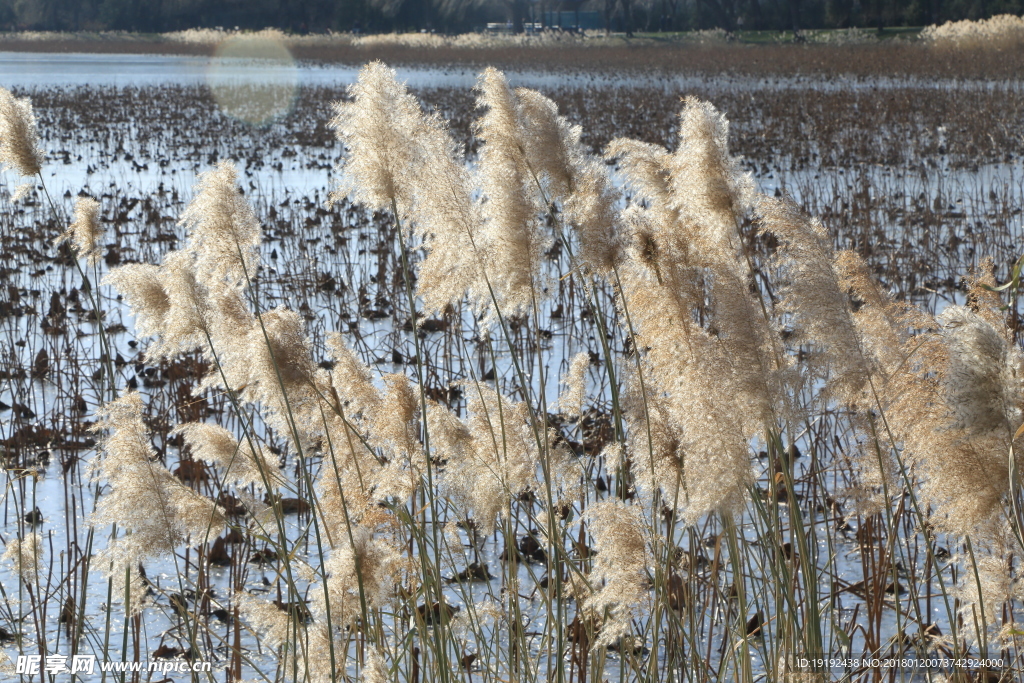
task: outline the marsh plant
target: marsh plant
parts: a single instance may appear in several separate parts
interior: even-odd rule
[[[383,63],[366,65],[330,123],[344,151],[331,200],[389,227],[391,269],[382,266],[362,316],[387,307],[404,313],[411,352],[387,362],[354,327],[313,337],[300,311],[264,305],[262,225],[229,160],[203,173],[180,220],[189,237],[157,262],[113,266],[102,280],[129,306],[148,363],[189,363],[202,371],[187,397],[195,418],[170,427],[171,448],[155,448],[148,411],[162,387],[127,387],[114,369],[97,374],[105,400],[92,429],[100,440],[89,461],[89,545],[77,566],[59,568],[36,532],[7,538],[4,556],[21,585],[3,587],[17,653],[90,652],[105,660],[145,661],[147,615],[168,605],[175,622],[160,655],[212,661],[227,680],[500,681],[828,680],[820,656],[991,658],[992,668],[921,664],[922,677],[991,681],[1020,673],[1018,616],[1024,527],[1017,455],[1024,413],[1024,356],[1006,319],[1015,312],[1015,288],[1000,289],[988,269],[970,273],[967,298],[936,316],[892,298],[857,253],[835,251],[824,227],[785,197],[764,197],[729,148],[728,120],[710,104],[692,97],[681,102],[675,148],[619,138],[595,155],[552,101],[488,68],[477,80],[474,154],[467,159],[440,116],[426,112]],[[0,93],[0,161],[39,182],[42,157],[29,102]],[[81,198],[61,237],[95,274],[101,238],[95,199]],[[549,329],[571,315],[588,333],[562,345]],[[106,610],[89,606],[89,582],[105,581]],[[47,604],[67,631],[55,646],[47,631]],[[851,680],[903,674],[865,667],[846,671]],[[97,320],[114,299],[95,296]],[[144,567],[167,568],[162,586]]]

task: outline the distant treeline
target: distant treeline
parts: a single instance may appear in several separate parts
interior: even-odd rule
[[[425,29],[449,33],[483,29],[489,24],[507,23],[510,30],[520,31],[554,12],[597,12],[601,25],[616,31],[674,31],[720,28],[727,30],[774,30],[927,25],[962,19],[981,19],[1004,13],[1024,13],[1024,0],[0,0],[0,30],[123,30],[147,32],[163,32],[196,27],[256,29],[274,27],[297,32],[349,31],[384,32]]]

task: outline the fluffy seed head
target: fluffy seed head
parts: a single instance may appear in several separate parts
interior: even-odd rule
[[[42,566],[42,560],[43,546],[41,537],[36,532],[31,532],[21,539],[10,539],[4,552],[0,557],[0,563],[6,563],[18,572],[23,582],[30,586],[35,586],[38,581],[38,573]]]
[[[592,586],[602,585],[599,589],[583,601],[583,607],[588,613],[599,616],[607,612],[607,617],[592,648],[603,647],[630,633],[632,620],[646,608],[649,600],[646,572],[647,564],[646,534],[639,506],[627,505],[616,498],[590,505],[584,516],[598,552],[589,578]]]
[[[586,383],[586,372],[590,364],[589,354],[585,352],[580,352],[573,357],[568,371],[562,378],[562,383],[567,388],[559,398],[558,404],[561,410],[569,417],[577,417],[582,413],[583,403],[585,399]]]
[[[487,273],[496,296],[498,307],[508,316],[529,310],[541,279],[540,266],[542,255],[550,240],[542,235],[537,219],[544,207],[540,201],[539,191],[525,155],[524,124],[518,102],[504,75],[490,67],[479,78],[477,107],[487,110],[475,124],[477,135],[483,142],[479,155],[479,168],[481,189],[486,200],[482,208],[485,224],[483,249],[488,259]]]
[[[333,622],[337,624],[351,624],[361,616],[361,596],[369,609],[381,608],[392,596],[400,578],[403,560],[397,549],[384,540],[376,537],[371,530],[363,526],[353,526],[350,542],[347,533],[340,547],[334,551],[325,564],[328,575],[326,584]],[[323,600],[322,592],[316,597],[317,602]],[[326,605],[318,602],[318,607],[326,610]]]
[[[761,231],[773,233],[782,245],[774,260],[786,276],[786,284],[782,291],[784,307],[793,315],[793,324],[800,340],[811,341],[821,349],[820,357],[834,394],[848,403],[854,401],[869,377],[870,363],[863,352],[847,294],[841,287],[835,267],[835,256],[825,230],[819,221],[808,219],[792,201],[761,197],[757,206],[761,219]],[[819,360],[818,356],[812,355],[810,361]]]
[[[620,194],[611,181],[606,165],[588,153],[580,141],[581,128],[570,124],[566,117],[559,116],[555,102],[533,90],[518,89],[516,93],[523,123],[525,153],[531,168],[544,179],[548,200],[562,202],[565,223],[577,232],[580,242],[580,259],[587,268],[599,273],[608,273],[618,261],[621,248],[616,209]]]
[[[1021,379],[1024,375],[1024,358],[1015,344],[1011,344],[988,322],[966,306],[950,306],[939,317],[950,353],[950,363],[945,380],[947,401],[953,410],[958,427],[974,434],[981,434],[1000,429],[1009,434],[1021,424],[1024,395]]]
[[[739,246],[736,232],[739,222],[751,206],[755,194],[753,182],[749,175],[743,172],[738,159],[728,154],[728,121],[714,106],[691,96],[686,98],[680,117],[680,146],[673,155],[670,164],[673,201],[678,209],[683,222],[699,226],[695,236],[700,242],[700,250],[709,261],[719,258],[731,259]]]
[[[362,672],[362,679],[363,683],[387,683],[390,679],[388,675],[388,668],[381,656],[373,649],[371,648],[366,651],[366,657]]]
[[[9,91],[0,86],[0,171],[11,167],[23,176],[32,176],[39,173],[44,160],[44,156],[41,148],[31,101],[27,98],[18,99]]]
[[[99,259],[100,254],[99,241],[103,233],[99,220],[100,204],[95,199],[86,197],[79,199],[76,203],[74,211],[74,220],[67,230],[54,241],[55,246],[71,239],[79,258],[85,258],[91,263],[96,263]]]
[[[240,486],[254,485],[261,488],[270,489],[283,485],[284,481],[277,468],[269,463],[255,442],[239,443],[230,431],[220,426],[204,423],[190,423],[178,426],[172,433],[182,435],[195,458],[226,469],[225,481],[234,482]]]
[[[390,209],[393,200],[403,212],[412,199],[409,173],[413,173],[419,164],[419,149],[413,143],[422,124],[422,114],[417,101],[397,79],[396,72],[378,61],[361,68],[357,82],[349,87],[350,102],[339,102],[334,105],[335,115],[330,124],[348,152],[340,169],[341,180],[331,195],[332,202],[349,197],[374,209]]]
[[[333,384],[347,408],[347,412],[351,415],[358,413],[371,411],[380,402],[380,395],[373,383],[369,369],[345,343],[341,333],[332,333],[327,336],[327,347],[335,363],[332,373]]]
[[[256,275],[261,234],[260,224],[251,208],[239,191],[237,184],[237,171],[233,162],[222,160],[215,169],[200,175],[196,186],[197,194],[182,214],[179,223],[190,231],[187,248],[196,258],[196,277],[213,290],[222,284],[237,285]]]
[[[135,318],[136,335],[140,337],[155,336],[162,334],[167,316],[171,308],[171,300],[164,288],[159,267],[148,264],[128,264],[114,269],[102,281],[111,286],[123,295]]]
[[[144,558],[173,553],[177,547],[190,540],[200,542],[220,534],[226,523],[223,511],[210,500],[190,489],[175,477],[160,463],[143,420],[144,403],[138,392],[130,392],[104,406],[99,413],[100,420],[93,430],[107,432],[102,444],[103,457],[91,466],[96,477],[107,481],[111,490],[101,498],[90,520],[95,524],[116,523],[128,533],[110,544],[104,554],[111,564],[108,570],[110,576],[123,576],[124,569],[133,567]]]

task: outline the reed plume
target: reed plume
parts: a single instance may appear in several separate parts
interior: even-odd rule
[[[361,667],[363,679],[604,680],[616,665],[623,680],[649,677],[649,665],[697,679],[710,667],[741,679],[818,680],[790,666],[805,642],[838,643],[828,620],[852,599],[882,638],[893,606],[897,633],[916,624],[918,596],[937,606],[934,577],[958,576],[949,614],[959,632],[943,644],[969,657],[972,623],[1016,638],[1009,599],[1020,597],[1019,534],[1013,473],[1016,429],[1024,419],[1024,358],[989,276],[972,281],[966,302],[935,317],[895,301],[856,254],[835,252],[823,225],[786,200],[760,197],[728,146],[728,121],[712,105],[689,97],[682,106],[677,149],[616,139],[605,157],[618,160],[624,191],[551,100],[488,69],[478,81],[479,157],[469,162],[440,117],[426,113],[387,67],[365,67],[331,122],[345,151],[332,200],[357,199],[333,228],[375,231],[382,244],[349,262],[335,244],[307,289],[343,262],[357,269],[379,258],[372,286],[346,275],[336,301],[364,308],[375,293],[409,321],[422,387],[402,372],[385,374],[376,341],[401,342],[399,328],[373,339],[350,317],[350,337],[305,330],[313,308],[262,307],[281,291],[257,283],[261,228],[229,162],[203,173],[181,221],[188,240],[154,267],[131,263],[108,276],[133,310],[148,366],[196,350],[212,371],[195,387],[190,358],[166,364],[170,401],[127,393],[102,409],[97,430],[105,434],[91,469],[98,502],[91,524],[116,522],[119,535],[94,557],[136,614],[145,602],[141,560],[182,571],[181,603],[171,599],[195,647],[221,640],[207,616],[218,563],[238,590],[223,607],[242,616],[228,649],[241,667],[263,667],[253,643],[277,650],[280,677],[325,682]],[[858,513],[893,513],[863,521],[856,537],[864,574],[836,582],[849,563],[816,549],[854,542],[834,519],[851,499]],[[74,224],[58,239],[94,263],[100,252],[99,203],[80,200]],[[36,583],[40,539],[10,539],[1,560]],[[601,364],[584,351],[564,362],[558,415],[546,415],[559,348],[583,349],[601,339]],[[8,473],[32,463],[12,463],[13,438],[78,439],[38,423],[0,443]],[[972,556],[940,561],[943,532],[970,539]],[[189,469],[167,470],[163,457],[207,462],[209,478],[182,483]],[[210,548],[207,540],[226,530],[225,511],[204,495],[212,488],[242,521]],[[509,348],[493,348],[487,326],[502,314]],[[557,272],[558,309],[536,304]],[[28,306],[19,287],[10,287],[0,311]],[[419,298],[404,304],[393,300],[403,274]],[[478,361],[498,379],[461,382]],[[170,428],[160,410],[202,419]],[[582,285],[594,320],[576,319]],[[457,592],[465,605],[457,617],[443,606]],[[715,643],[709,662],[689,645]],[[201,410],[190,411],[188,391],[207,399]],[[279,460],[265,450],[291,438]],[[13,426],[31,411],[10,405]],[[523,316],[551,313],[551,325]],[[811,456],[794,461],[797,441]],[[397,237],[402,258],[384,247]],[[475,343],[479,359],[458,354]],[[566,249],[546,251],[554,235]],[[700,609],[720,597],[722,610]],[[602,309],[611,292],[619,308]]]
[[[474,440],[476,460],[493,476],[497,477],[507,497],[517,495],[535,487],[539,454],[537,441],[529,408],[525,402],[513,402],[490,388],[479,384],[472,387],[467,396],[467,409],[470,414],[468,425]]]
[[[654,469],[654,482],[664,486],[665,502],[674,501],[688,523],[694,523],[710,512],[736,513],[742,510],[753,474],[749,441],[763,429],[761,415],[751,412],[740,398],[731,378],[738,369],[718,338],[693,322],[690,312],[681,308],[672,293],[629,268],[622,269],[622,297],[628,304],[629,316],[639,332],[635,343],[646,349],[641,366],[648,394],[628,401],[631,448],[635,474],[642,481],[651,481],[651,469],[671,465],[665,470]]]
[[[752,178],[742,170],[740,159],[728,153],[728,120],[709,103],[690,96],[685,98],[679,126],[680,145],[668,161],[671,206],[678,210],[680,223],[691,227],[690,236],[702,261],[714,267],[719,261],[724,268],[734,263],[743,273],[742,264],[734,258],[740,251],[739,224],[752,206],[756,193]]]
[[[374,385],[369,370],[345,344],[340,334],[332,333],[327,336],[327,347],[335,364],[330,376],[330,388],[328,392],[336,397],[339,405],[327,405],[324,410],[322,451],[329,456],[330,467],[325,467],[319,479],[321,505],[327,512],[324,516],[330,525],[348,519],[358,520],[366,506],[371,505],[370,497],[382,466],[372,446],[366,439],[366,424],[382,401],[381,394]],[[341,525],[340,530],[347,535],[347,528]]]
[[[247,395],[253,400],[262,402],[283,420],[290,410],[297,411],[302,409],[302,403],[315,401],[317,397],[312,389],[318,371],[312,360],[310,343],[305,333],[305,324],[300,314],[280,306],[262,314],[259,325],[250,330],[245,340],[249,372]]]
[[[39,174],[44,160],[44,154],[41,147],[31,100],[27,98],[17,98],[7,89],[0,87],[0,170],[13,169],[23,176],[34,176]]]
[[[427,252],[418,269],[417,292],[423,302],[425,314],[438,314],[467,296],[480,309],[488,301],[481,255],[478,245],[482,238],[480,209],[473,197],[474,190],[471,178],[462,155],[441,123],[434,117],[429,117],[424,125],[420,143],[429,162],[417,170],[416,200],[409,213],[416,234],[420,237]]]
[[[272,490],[286,484],[276,466],[270,463],[255,440],[248,440],[244,443],[240,443],[229,430],[216,425],[204,423],[189,423],[180,425],[173,430],[171,434],[180,434],[195,459],[223,468],[225,472],[223,481],[232,482],[241,487],[252,485],[267,490]]]
[[[869,437],[865,451],[857,461],[861,467],[860,486],[846,492],[864,514],[874,514],[890,503],[882,495],[887,490],[898,490],[898,467],[892,456],[893,450],[901,448],[912,463],[918,454],[925,454],[948,443],[948,424],[937,378],[929,369],[932,363],[942,364],[943,351],[935,335],[918,335],[915,331],[935,329],[935,322],[928,316],[892,299],[872,277],[864,260],[852,252],[840,252],[835,259],[835,270],[839,277],[839,287],[850,292],[858,308],[852,315],[860,349],[870,371],[860,396],[853,394],[845,397],[847,404],[856,411],[852,416],[858,430]]]
[[[685,510],[689,500],[687,489],[687,455],[683,446],[685,437],[679,425],[671,419],[667,403],[647,387],[642,387],[636,372],[626,377],[626,390],[623,396],[623,406],[627,424],[627,432],[630,436],[630,456],[632,460],[632,473],[638,489],[652,501],[656,492],[660,491],[664,504],[673,509]]]
[[[998,329],[976,312],[965,306],[950,306],[937,318],[942,327],[942,336],[949,351],[949,365],[945,372],[944,389],[946,400],[953,412],[956,427],[975,436],[998,430],[1004,437],[1009,435],[1023,422],[1024,390],[1020,379],[1024,374],[1024,356],[1005,329]]]
[[[427,313],[437,313],[469,294],[472,301],[487,301],[477,246],[480,229],[479,209],[472,198],[473,186],[461,154],[439,117],[425,115],[417,102],[397,80],[395,72],[377,61],[361,69],[358,81],[349,90],[352,102],[334,104],[335,116],[330,123],[346,150],[340,170],[343,178],[332,192],[331,202],[348,197],[379,210],[397,209],[399,221],[408,221],[426,249],[427,255],[420,265],[417,289]]]
[[[385,606],[394,595],[406,564],[398,548],[374,534],[373,530],[364,526],[352,526],[350,537],[347,533],[340,544],[326,561],[324,568],[327,574],[325,589],[329,600],[332,623],[336,625],[354,625],[361,615],[364,601],[366,609],[375,609]],[[322,612],[326,612],[327,604],[324,598],[324,591],[314,593],[314,605]]]
[[[91,464],[94,477],[107,483],[110,489],[99,501],[89,520],[94,524],[116,524],[128,534],[110,542],[103,555],[111,564],[108,576],[123,577],[125,567],[133,568],[145,558],[173,554],[176,548],[188,541],[199,543],[221,534],[226,523],[223,510],[212,501],[195,492],[176,478],[159,462],[143,420],[144,403],[138,392],[129,392],[105,405],[99,413],[101,419],[94,428],[96,432],[106,432],[102,445],[103,456]]]
[[[861,347],[861,340],[847,293],[841,285],[831,241],[819,219],[809,219],[792,200],[761,196],[757,204],[761,232],[775,235],[781,244],[772,262],[784,277],[784,285],[780,290],[782,308],[790,314],[795,338],[791,343],[815,344],[817,352],[806,354],[807,365],[820,376],[828,378],[830,393],[848,405],[859,403],[873,367],[872,360]]]
[[[752,475],[749,442],[758,436],[768,442],[781,419],[791,416],[787,390],[789,365],[770,309],[750,291],[755,288],[739,230],[753,200],[752,182],[727,150],[727,120],[710,105],[688,97],[680,117],[680,146],[673,154],[636,141],[618,140],[609,145],[608,154],[621,157],[626,179],[648,206],[631,206],[623,216],[634,236],[620,272],[620,306],[636,330],[638,347],[646,349],[640,367],[649,388],[630,403],[632,452],[647,451],[634,457],[636,475],[677,502],[689,524],[712,511],[737,512],[743,509]],[[663,476],[656,473],[662,462],[670,466]],[[644,421],[655,419],[649,431]]]
[[[103,234],[103,230],[99,223],[100,217],[100,203],[94,199],[86,197],[78,200],[75,205],[74,212],[74,220],[69,226],[67,230],[54,240],[54,246],[58,246],[65,241],[72,241],[77,257],[86,259],[90,264],[96,264],[100,257],[100,240]]]
[[[518,315],[532,310],[535,294],[542,289],[540,265],[543,252],[550,246],[550,238],[543,234],[538,218],[546,209],[540,196],[534,172],[530,167],[525,152],[525,123],[519,102],[502,73],[489,67],[479,77],[477,106],[486,112],[475,122],[475,132],[482,143],[479,153],[479,184],[485,199],[482,209],[484,220],[484,250],[488,260],[488,275],[497,300],[495,305],[506,315]]]
[[[367,650],[366,657],[361,676],[362,683],[388,683],[391,679],[388,668],[383,659],[373,648]]]
[[[370,370],[345,343],[341,333],[331,333],[327,335],[326,346],[334,362],[332,373],[332,384],[336,389],[344,402],[349,415],[371,412],[380,402],[380,395],[373,382]]]
[[[211,317],[211,308],[209,304],[209,288],[197,277],[196,258],[188,251],[175,251],[166,255],[160,269],[161,280],[169,305],[159,336],[149,347],[148,352],[152,357],[171,357],[197,349],[206,349],[209,344]]]
[[[447,461],[440,483],[441,489],[463,519],[473,519],[479,525],[480,533],[486,536],[494,532],[497,519],[509,497],[502,484],[500,464],[492,459],[488,451],[479,451],[480,445],[469,427],[448,410],[436,404],[428,405],[428,425],[433,446]]]
[[[244,289],[240,286],[223,285],[207,293],[208,308],[206,312],[207,329],[214,346],[204,347],[204,354],[212,369],[197,388],[196,392],[209,388],[219,388],[241,390],[251,381],[251,359],[247,342],[256,333],[260,331],[258,319],[251,309]]]
[[[581,609],[599,619],[604,616],[592,648],[607,647],[618,639],[631,633],[633,620],[650,610],[650,595],[647,574],[648,559],[645,527],[639,506],[626,504],[616,498],[592,504],[583,515],[593,539],[597,555],[588,580],[594,591],[582,601]]]
[[[31,588],[37,586],[39,582],[39,572],[42,567],[43,545],[42,539],[37,532],[31,532],[22,537],[8,540],[6,549],[0,557],[0,563],[5,563],[17,572],[23,583]]]
[[[233,162],[221,161],[216,168],[200,175],[196,185],[196,195],[181,215],[179,224],[189,230],[187,251],[195,256],[195,276],[210,289],[216,289],[220,284],[237,285],[254,276],[259,263],[259,248],[261,240],[261,226],[237,185],[237,171]]]
[[[559,407],[567,417],[574,418],[582,414],[586,391],[586,374],[590,364],[590,355],[585,352],[580,352],[573,357],[568,370],[561,380],[566,389],[559,397],[558,402]]]
[[[167,254],[159,267],[143,264],[128,264],[111,270],[103,281],[120,292],[128,303],[137,321],[137,336],[154,338],[147,352],[154,358],[168,358],[197,349],[207,349],[211,323],[208,288],[196,278],[195,257],[189,251],[175,251]]]
[[[570,124],[565,117],[559,116],[555,102],[533,90],[517,89],[516,94],[521,111],[524,138],[523,145],[529,166],[544,181],[547,202],[561,201],[564,213],[564,222],[575,230],[579,238],[581,262],[591,271],[604,275],[609,273],[620,259],[621,240],[617,206],[621,194],[612,182],[606,165],[587,151],[580,141],[581,128]]]
[[[756,196],[752,176],[742,171],[739,158],[730,155],[728,147],[728,120],[709,103],[687,96],[680,117],[680,143],[669,164],[671,197],[682,225],[689,225],[692,253],[711,276],[710,292],[713,324],[725,355],[732,365],[729,376],[738,400],[746,404],[744,409],[763,425],[773,425],[791,413],[785,384],[788,362],[770,313],[752,292],[757,287],[739,228],[752,207]]]
[[[265,600],[245,592],[237,592],[235,596],[235,602],[240,613],[250,625],[260,633],[269,647],[276,648],[290,642],[292,632],[296,627],[293,623],[293,617],[288,611],[281,609],[271,601]]]
[[[418,388],[403,374],[387,374],[382,378],[385,386],[380,402],[370,414],[367,426],[370,443],[381,449],[388,459],[388,464],[377,474],[377,489],[374,494],[379,500],[394,496],[401,500],[407,500],[416,490],[425,471],[425,456],[419,435],[420,400]]]
[[[525,403],[515,403],[484,385],[469,385],[467,400],[468,420],[464,423],[444,408],[434,405],[428,407],[428,424],[438,452],[448,461],[442,474],[441,487],[463,517],[475,519],[483,536],[494,532],[497,518],[514,497],[536,488],[539,457],[536,436],[532,430],[529,410]]]
[[[148,264],[128,264],[114,269],[104,278],[103,283],[111,286],[121,293],[130,308],[135,319],[135,332],[138,337],[148,337],[159,336],[164,329],[167,317],[171,309],[171,301],[164,287],[161,267]]]
[[[341,169],[341,178],[331,195],[332,202],[350,198],[375,210],[389,210],[393,201],[403,213],[412,202],[413,195],[410,174],[421,166],[420,151],[415,141],[422,125],[422,117],[418,102],[396,78],[395,72],[380,62],[372,62],[361,69],[357,81],[348,88],[352,102],[334,104],[335,117],[329,123],[345,146],[345,155]]]
[[[919,374],[930,373],[939,377],[932,379],[933,407],[922,417],[923,408],[912,406],[906,409],[909,418],[897,413],[896,422],[906,433],[905,449],[908,459],[915,464],[923,478],[921,496],[936,507],[936,527],[960,535],[970,535],[977,540],[998,537],[1004,514],[1003,497],[1013,494],[1010,485],[1009,458],[1016,428],[1022,423],[1021,404],[1023,387],[1020,380],[1024,355],[1006,332],[998,330],[979,313],[966,307],[950,306],[937,319],[941,327],[937,335],[930,337],[931,344],[917,353],[928,354]]]

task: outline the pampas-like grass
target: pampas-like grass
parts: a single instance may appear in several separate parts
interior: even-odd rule
[[[627,179],[649,206],[632,206],[622,215],[633,236],[627,260],[619,270],[622,315],[628,315],[640,345],[647,348],[640,366],[649,389],[633,405],[648,406],[647,412],[632,409],[630,434],[638,462],[637,475],[676,502],[691,523],[710,512],[740,512],[752,479],[749,442],[758,436],[768,442],[782,421],[794,413],[788,399],[789,366],[771,311],[752,291],[750,265],[743,250],[739,227],[753,201],[751,181],[727,150],[727,120],[709,105],[689,97],[681,114],[680,147],[672,154],[638,142],[621,140],[609,146],[609,155],[620,156]],[[675,463],[662,476],[657,473],[660,462]],[[654,415],[660,423],[651,430],[643,423]]]
[[[645,526],[638,506],[628,505],[619,500],[611,499],[592,505],[585,514],[598,553],[588,580],[594,591],[581,603],[582,610],[599,620],[600,628],[592,648],[607,647],[619,638],[630,634],[633,619],[650,610],[647,576],[648,556]]]
[[[394,201],[405,212],[413,200],[413,184],[409,175],[422,165],[421,150],[415,143],[423,123],[420,107],[417,101],[396,78],[394,71],[377,61],[362,68],[356,82],[348,89],[352,102],[335,104],[335,116],[330,123],[344,144],[346,153],[339,183],[331,195],[332,201],[338,201],[351,196],[356,201],[377,210],[389,209]]]
[[[1024,420],[1024,387],[1021,382],[1024,372],[1024,355],[1013,341],[977,313],[964,306],[950,306],[937,318],[942,327],[942,336],[949,351],[949,365],[944,376],[944,393],[953,413],[956,427],[976,435],[997,431],[1008,437]]]
[[[127,264],[111,271],[104,280],[104,284],[108,284],[121,293],[131,310],[135,318],[136,335],[143,338],[159,336],[164,329],[167,317],[171,309],[171,300],[164,286],[160,267],[148,264]]]
[[[367,426],[370,443],[381,449],[389,461],[377,476],[375,496],[380,500],[393,496],[406,501],[417,489],[425,472],[425,455],[419,439],[420,398],[418,388],[403,374],[388,374],[382,378],[385,386],[380,403],[370,415]]]
[[[175,251],[167,254],[159,267],[142,264],[129,264],[112,270],[104,279],[104,283],[112,286],[123,294],[136,318],[139,336],[150,336],[155,338],[149,349],[150,357],[172,357],[192,350],[208,348],[212,322],[209,288],[197,278],[195,256],[188,251]]]
[[[730,381],[735,369],[716,338],[686,317],[666,314],[674,309],[672,297],[650,280],[638,279],[624,269],[622,297],[628,303],[631,319],[639,331],[637,343],[649,347],[641,368],[650,391],[646,402],[658,406],[652,414],[669,422],[661,428],[655,423],[649,440],[645,421],[651,419],[651,412],[643,413],[642,400],[631,413],[633,452],[657,447],[654,452],[644,452],[642,461],[668,459],[686,463],[680,466],[685,496],[678,497],[676,467],[664,472],[655,480],[663,480],[670,485],[664,492],[669,500],[677,500],[690,524],[712,512],[737,512],[743,509],[753,477],[749,440],[764,428],[759,415],[750,412],[738,397]],[[651,473],[644,467],[637,475],[648,479]],[[668,435],[679,435],[679,446],[671,445],[674,437]]]
[[[609,274],[621,257],[621,234],[616,207],[621,194],[614,186],[606,165],[585,150],[580,141],[581,128],[570,124],[565,117],[559,116],[555,103],[534,90],[520,89],[516,93],[521,111],[524,137],[523,146],[531,169],[545,180],[547,201],[561,201],[564,211],[564,221],[575,230],[579,239],[581,261],[589,270],[604,275]]]
[[[451,500],[461,517],[465,519],[474,519],[485,536],[494,533],[497,520],[508,498],[501,476],[501,463],[493,458],[493,451],[487,449],[492,443],[479,444],[469,427],[446,409],[435,404],[428,407],[428,423],[434,448],[446,458],[447,464],[440,483],[445,495]]]
[[[252,595],[246,592],[240,592],[235,595],[235,601],[240,613],[253,628],[257,629],[269,647],[276,648],[290,641],[293,628],[293,617],[288,611],[281,609],[272,602]]]
[[[583,407],[586,391],[586,374],[590,364],[590,355],[585,352],[580,352],[573,357],[568,370],[561,380],[562,384],[566,387],[564,391],[559,397],[558,404],[563,413],[572,418],[579,417],[583,411]]]
[[[415,232],[423,241],[429,253],[421,265],[417,291],[423,300],[426,312],[437,313],[469,293],[471,299],[481,305],[487,301],[478,243],[481,227],[478,207],[472,198],[473,187],[461,154],[440,120],[435,116],[425,116],[417,102],[397,80],[395,71],[377,62],[362,68],[357,83],[350,87],[351,103],[335,103],[335,116],[330,123],[347,152],[340,170],[342,179],[331,195],[331,202],[350,197],[376,209],[397,209],[399,221],[410,221]]]
[[[820,221],[807,218],[791,200],[761,197],[757,206],[762,233],[770,233],[779,239],[780,246],[773,263],[783,274],[785,284],[779,293],[782,297],[782,307],[792,315],[792,326],[796,337],[795,342],[816,344],[819,353],[808,354],[808,366],[822,377],[827,377],[831,394],[848,404],[857,402],[866,386],[872,366],[870,357],[865,356],[847,292],[841,287],[830,239]]]
[[[261,230],[259,222],[237,186],[237,170],[232,162],[222,160],[214,170],[201,174],[196,185],[196,196],[182,214],[178,223],[189,230],[188,251],[194,255],[196,277],[212,290],[221,284],[236,285],[244,282],[255,274],[258,265]]]
[[[246,335],[244,361],[249,373],[246,395],[253,400],[262,402],[273,411],[274,416],[284,430],[288,431],[288,412],[298,413],[315,404],[318,398],[314,388],[316,381],[317,369],[312,360],[310,343],[305,333],[305,324],[300,314],[281,306],[260,315],[260,324],[253,327]]]
[[[38,175],[44,162],[44,155],[41,147],[31,100],[27,98],[17,98],[7,89],[0,87],[0,170],[13,169],[23,176],[33,176]]]
[[[387,683],[391,680],[388,669],[382,657],[375,651],[371,649],[367,651],[364,666],[361,674],[363,683]]]
[[[512,499],[539,486],[537,475],[539,451],[528,408],[525,403],[515,403],[486,386],[480,384],[467,387],[467,408],[471,416],[464,423],[445,409],[435,405],[429,408],[428,424],[438,441],[435,445],[448,461],[440,485],[464,518],[474,518],[484,536],[493,533],[498,517]]]
[[[756,195],[752,177],[742,170],[739,158],[730,155],[728,145],[728,121],[713,105],[691,96],[685,99],[679,126],[680,145],[668,162],[671,203],[679,212],[679,219],[682,224],[691,226],[691,236],[704,263],[713,264],[717,261],[732,263],[740,247],[738,231],[739,223],[751,208]]]
[[[257,443],[253,442],[240,443],[230,431],[220,426],[204,423],[189,423],[177,426],[173,433],[182,435],[194,458],[225,469],[224,481],[231,482],[243,487],[253,485],[266,490],[272,490],[286,484],[277,467],[268,460]]]
[[[23,583],[31,589],[38,585],[40,571],[43,567],[43,542],[38,533],[30,532],[22,538],[12,539],[7,542],[7,546],[0,558],[0,563],[7,564],[18,573]]]
[[[74,214],[74,220],[65,232],[54,240],[55,247],[66,241],[72,241],[77,257],[85,259],[91,264],[96,264],[100,257],[100,240],[103,234],[103,230],[99,223],[100,215],[100,203],[93,198],[81,198],[75,203]]]
[[[488,274],[497,299],[496,305],[506,315],[519,315],[530,311],[537,294],[542,289],[540,264],[543,252],[550,246],[551,238],[543,233],[539,217],[545,210],[534,175],[525,153],[525,121],[517,98],[503,74],[492,68],[484,71],[479,78],[477,106],[486,111],[475,124],[476,135],[483,142],[479,152],[480,186],[485,199],[482,209],[484,220],[484,248],[488,261]]]
[[[142,418],[143,400],[137,392],[130,392],[104,406],[95,430],[105,434],[102,445],[103,457],[93,466],[95,478],[106,483],[111,489],[99,501],[90,521],[96,525],[115,524],[128,533],[111,542],[102,554],[109,563],[108,576],[123,578],[125,568],[133,568],[146,558],[175,553],[176,548],[187,542],[201,543],[222,533],[226,524],[223,510],[212,501],[189,488],[176,478],[158,461]]]
[[[328,559],[324,567],[328,576],[325,588],[329,601],[332,623],[336,625],[354,625],[363,613],[363,608],[376,609],[385,606],[394,595],[406,563],[401,556],[400,549],[375,536],[372,529],[357,525],[351,531],[351,540],[348,534]],[[327,608],[324,589],[314,594],[314,605],[324,613]]]
[[[632,460],[632,473],[638,489],[652,499],[660,491],[662,499],[671,509],[685,510],[689,502],[687,487],[686,453],[683,447],[684,435],[681,426],[672,420],[665,401],[649,390],[642,391],[637,373],[633,373],[627,380],[623,403],[630,437],[630,452]]]

